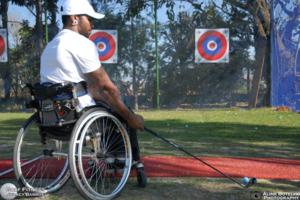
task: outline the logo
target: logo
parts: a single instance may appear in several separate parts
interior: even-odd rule
[[[93,30],[93,31],[90,37],[89,37],[95,44],[97,48],[99,56],[100,61],[103,63],[117,63],[117,31],[115,30]]]
[[[33,188],[26,188],[28,187],[17,188],[14,184],[10,183],[5,183],[7,184],[2,185],[0,189],[0,197],[1,197],[5,200],[12,200],[16,198],[29,197],[38,197],[43,196],[44,193],[45,195],[45,190],[42,188],[37,188],[39,187]]]
[[[12,200],[16,198],[18,194],[17,188],[14,184],[10,183],[5,183],[7,184],[2,185],[0,189],[0,194],[3,199],[8,200]]]
[[[195,34],[196,35],[195,40],[195,61],[198,63],[214,63],[229,62],[229,30],[227,29],[196,29]]]
[[[262,192],[254,191],[252,193],[251,191],[250,198],[252,200],[261,200],[263,195],[263,193]]]

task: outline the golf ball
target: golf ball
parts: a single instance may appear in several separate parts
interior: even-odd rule
[[[246,185],[249,183],[250,179],[248,177],[244,177],[242,180],[242,182],[245,186]]]

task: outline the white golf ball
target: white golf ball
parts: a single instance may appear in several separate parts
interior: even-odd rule
[[[242,182],[245,186],[246,185],[249,183],[250,179],[248,177],[244,177],[242,180]]]

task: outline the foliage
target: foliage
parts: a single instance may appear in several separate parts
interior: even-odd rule
[[[181,104],[198,104],[218,102],[229,102],[234,99],[233,93],[243,86],[243,69],[250,67],[244,64],[250,62],[248,48],[253,44],[250,40],[251,36],[247,31],[243,29],[249,21],[234,21],[223,18],[222,13],[217,10],[213,5],[208,5],[202,8],[206,11],[195,10],[192,15],[185,11],[178,13],[177,17],[162,28],[161,34],[164,41],[159,52],[162,52],[161,62],[162,70],[162,91],[163,103],[168,106],[177,106]],[[220,27],[230,27],[230,45],[231,50],[230,61],[228,64],[203,64],[199,65],[194,63],[194,46],[190,44],[194,37],[195,28],[218,28]]]
[[[241,1],[233,0],[224,0],[221,9],[227,16],[232,17],[237,14],[245,16],[249,20],[250,24],[250,32],[254,40],[255,56],[255,70],[252,87],[251,95],[249,99],[249,107],[256,107],[257,101],[258,96],[260,88],[260,84],[262,77],[264,78],[266,84],[265,103],[266,107],[270,105],[270,87],[271,82],[270,77],[270,63],[269,56],[270,52],[269,48],[270,44],[271,4],[271,0],[245,0]],[[262,75],[262,71],[266,71],[263,77]]]
[[[168,107],[177,106],[181,104],[192,104],[197,105],[209,102],[232,101],[234,92],[245,86],[243,79],[245,68],[252,68],[248,48],[254,44],[253,36],[249,30],[249,19],[246,13],[241,14],[237,11],[232,11],[236,13],[229,18],[217,9],[213,3],[204,3],[200,1],[180,1],[193,7],[193,13],[186,11],[179,12],[174,10],[176,1],[164,0],[166,1],[158,1],[158,8],[165,7],[168,18],[168,23],[159,25],[159,47],[161,75],[161,92],[163,104]],[[122,32],[122,27],[118,26],[119,33],[120,61],[118,67],[109,68],[110,73],[116,75],[123,71],[121,78],[132,75],[131,65],[137,65],[138,70],[142,70],[137,75],[138,79],[145,79],[145,74],[149,74],[143,83],[145,89],[143,91],[139,90],[140,95],[146,95],[141,103],[149,106],[149,100],[154,102],[155,87],[154,52],[154,40],[153,29],[147,29],[146,26],[151,26],[153,23],[152,11],[147,13],[148,8],[153,8],[154,1],[143,1],[135,5],[140,7],[139,9],[131,7],[135,1],[105,1],[107,6],[105,7],[99,2],[93,1],[96,6],[107,14],[109,20],[115,11],[111,9],[121,5],[123,9],[115,15],[123,19],[123,26],[129,26],[133,19],[134,32]],[[200,66],[194,63],[194,48],[193,44],[195,28],[218,28],[220,27],[230,27],[231,45],[231,55],[229,64],[204,64]],[[98,26],[100,27],[114,27],[114,25],[109,26],[103,24],[113,24],[111,19]],[[122,43],[122,38],[123,34],[131,36]],[[146,12],[147,21],[141,16]],[[135,42],[131,44],[132,37]],[[145,59],[146,55],[150,59]],[[116,73],[112,73],[112,68]],[[150,68],[151,73],[147,72]]]
[[[163,106],[174,107],[184,104],[199,106],[210,104],[230,103],[236,101],[236,95],[243,95],[246,102],[248,93],[245,88],[250,87],[245,78],[245,70],[252,74],[258,64],[253,62],[253,55],[257,49],[249,53],[249,48],[258,48],[256,37],[259,29],[258,22],[256,18],[259,14],[256,8],[262,8],[263,0],[250,1],[224,0],[220,2],[199,0],[195,1],[187,0],[175,1],[167,0],[157,1],[144,0],[140,1],[134,0],[91,0],[92,4],[100,11],[105,13],[106,19],[94,22],[95,29],[118,29],[118,64],[103,64],[114,81],[118,84],[122,91],[128,95],[139,94],[139,103],[150,108],[155,101],[156,90],[155,85],[156,79],[154,45],[154,23],[153,8],[156,1],[161,14],[164,10],[166,18],[163,24],[158,23],[159,63],[161,71],[161,96]],[[196,28],[225,28],[230,27],[230,62],[221,64],[194,64],[194,34]],[[10,52],[14,61],[12,63],[14,90],[15,94],[19,95],[18,82],[22,83],[38,77],[38,57],[34,56],[36,49],[33,45],[37,39],[32,36],[36,32],[43,32],[40,26],[31,27],[25,26],[22,33],[22,44]],[[48,1],[47,8],[50,14],[51,34],[50,38],[54,36],[57,31],[55,24],[57,8],[57,0],[53,1]],[[32,8],[37,6],[36,1],[26,0],[13,0],[14,3]],[[266,20],[264,26],[265,33],[269,34]],[[29,66],[35,66],[33,71],[31,71]],[[262,16],[259,22],[264,22]]]
[[[40,59],[37,55],[32,53],[35,51],[35,46],[33,42],[31,42],[35,40],[35,36],[31,33],[34,32],[34,28],[29,26],[28,21],[24,21],[22,27],[19,32],[21,41],[21,45],[18,46],[10,51],[11,79],[12,77],[12,89],[15,97],[19,97],[24,96],[22,87],[27,83],[34,83],[39,81],[39,63]]]
[[[57,4],[56,6],[58,0],[47,1],[47,5],[45,5],[46,1],[38,0],[9,0],[11,1],[6,1],[6,4],[10,2],[19,6],[24,6],[36,17],[36,22],[34,28],[28,26],[28,22],[23,22],[23,28],[20,30],[21,44],[9,50],[9,58],[8,69],[2,67],[4,70],[1,71],[3,79],[6,85],[5,90],[6,88],[5,94],[10,94],[10,88],[15,98],[24,95],[20,93],[21,91],[21,85],[27,82],[31,82],[38,81],[39,62],[39,58],[41,54],[41,51],[44,45],[44,27],[42,23],[42,19],[41,15],[46,8],[50,14],[49,35],[51,39],[58,31],[56,22]],[[2,23],[7,23],[4,19]],[[5,95],[6,98],[10,95]],[[43,3],[43,9],[41,8]],[[0,14],[3,16],[3,12]],[[3,2],[1,2],[2,7]]]
[[[124,95],[133,95],[133,78],[135,76],[137,92],[141,94],[145,91],[145,85],[152,81],[153,77],[154,56],[154,52],[152,36],[151,22],[142,16],[131,17],[130,19],[125,18],[122,12],[112,15],[113,10],[111,9],[115,6],[110,7],[106,7],[104,11],[107,19],[94,22],[94,29],[116,29],[118,32],[118,64],[103,64],[106,70],[107,70],[111,77],[118,85]],[[147,99],[152,97],[150,94]],[[148,93],[144,95],[148,96]],[[131,105],[134,102],[130,102]]]

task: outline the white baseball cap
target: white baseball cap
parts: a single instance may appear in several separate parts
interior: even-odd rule
[[[95,12],[95,11],[91,5],[88,0],[64,0],[61,7],[61,14],[64,15],[79,15],[84,14],[96,19],[100,19],[104,18],[105,15],[100,13]]]

